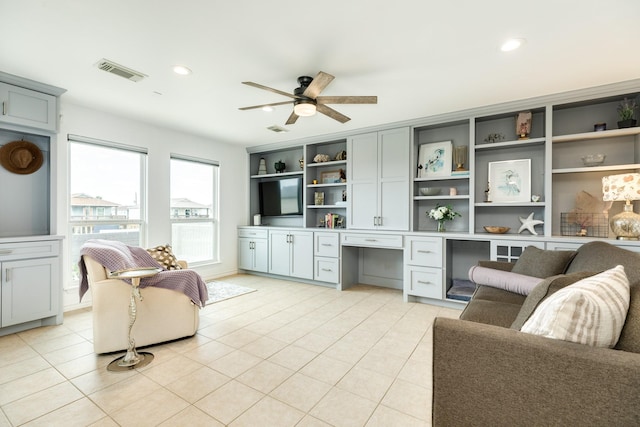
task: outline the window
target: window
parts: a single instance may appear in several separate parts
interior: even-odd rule
[[[175,254],[189,263],[195,265],[219,261],[218,184],[218,176],[219,170],[217,162],[182,157],[172,156],[170,166],[170,179],[171,183],[170,196],[170,217],[172,229],[172,247]]]
[[[70,199],[69,213],[70,259],[73,280],[76,281],[80,278],[77,265],[81,246],[89,239],[115,240],[134,246],[143,246],[143,240],[146,214],[145,197],[146,153],[134,148],[78,136],[69,135],[69,145],[70,161],[69,165]]]

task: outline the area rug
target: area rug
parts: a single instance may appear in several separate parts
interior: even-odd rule
[[[255,289],[244,287],[229,283],[217,281],[211,281],[206,283],[208,289],[209,297],[206,303],[206,305],[221,301],[256,291]]]

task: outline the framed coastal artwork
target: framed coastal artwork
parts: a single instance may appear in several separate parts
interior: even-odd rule
[[[452,141],[442,141],[444,142],[429,143],[420,145],[418,158],[417,173],[417,178],[425,178],[443,176],[450,176],[452,168]]]
[[[524,202],[529,202],[531,197],[531,159],[517,159],[519,160],[500,161],[488,163],[488,176],[490,196],[490,201],[499,203]]]

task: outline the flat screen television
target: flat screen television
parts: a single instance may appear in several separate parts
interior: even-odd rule
[[[262,216],[303,215],[302,177],[294,177],[292,178],[284,178],[279,180],[259,182],[259,192],[260,212]]]

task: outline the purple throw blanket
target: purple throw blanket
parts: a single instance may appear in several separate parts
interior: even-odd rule
[[[81,300],[88,289],[87,269],[82,255],[86,255],[92,258],[102,265],[109,271],[145,267],[160,267],[164,270],[153,276],[142,278],[140,282],[140,288],[151,286],[168,289],[181,292],[188,296],[198,307],[203,307],[208,299],[208,291],[205,283],[199,274],[193,270],[188,269],[176,270],[167,270],[161,265],[143,248],[129,246],[121,242],[95,239],[87,241],[82,247],[80,251],[81,258],[78,264],[80,269],[81,277],[79,295]],[[130,279],[123,279],[130,284]]]

